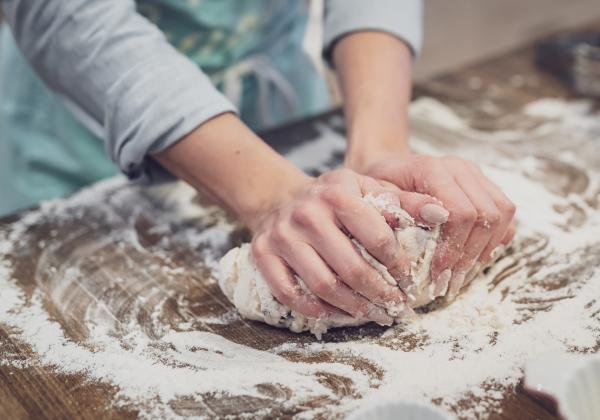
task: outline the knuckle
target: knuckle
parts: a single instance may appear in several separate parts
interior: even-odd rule
[[[515,214],[516,212],[516,206],[512,201],[508,200],[502,202],[501,207],[502,211],[509,215],[511,219]]]
[[[391,232],[389,233],[380,233],[375,235],[372,241],[371,251],[375,253],[380,257],[387,257],[393,254],[395,250],[396,241]]]
[[[466,161],[467,164],[469,168],[477,173],[482,173],[481,169],[479,165],[475,163],[470,161]]]
[[[367,274],[365,267],[360,264],[355,263],[353,264],[349,264],[344,270],[343,274],[343,278],[356,281],[361,281],[366,278]]]
[[[296,299],[296,294],[295,290],[291,287],[282,287],[284,288],[280,288],[277,292],[277,299],[281,303],[288,306],[294,306],[294,303]]]
[[[272,229],[271,234],[272,240],[277,244],[281,245],[286,243],[290,241],[292,234],[291,228],[289,227],[287,223],[279,223]]]
[[[346,200],[346,194],[344,190],[338,187],[330,187],[323,190],[321,194],[322,199],[329,204],[335,207],[339,207],[343,206]]]
[[[349,168],[340,168],[335,170],[326,172],[318,178],[326,183],[330,183],[337,182],[351,176],[352,172]]]
[[[318,210],[314,204],[308,202],[299,206],[293,211],[292,216],[292,220],[299,225],[305,227],[313,227],[317,222],[319,217],[318,214]]]
[[[477,226],[482,228],[489,229],[494,228],[498,226],[500,222],[502,217],[499,211],[491,211],[489,212],[484,212],[479,215],[476,222]]]
[[[252,252],[255,257],[261,256],[267,254],[268,250],[268,241],[265,236],[261,234],[254,239],[251,244],[251,248]]]
[[[455,209],[448,218],[452,220],[456,223],[460,225],[473,224],[477,220],[478,214],[474,207],[463,207]]]
[[[317,281],[312,290],[317,296],[332,296],[335,292],[336,287],[336,283],[335,279],[329,278],[324,278]]]
[[[352,315],[359,317],[363,317],[367,315],[369,313],[370,307],[369,303],[363,300],[358,300],[360,301],[356,303],[355,308]]]

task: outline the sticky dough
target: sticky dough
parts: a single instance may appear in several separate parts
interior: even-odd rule
[[[257,268],[252,257],[250,244],[246,243],[229,251],[220,261],[219,284],[223,292],[245,318],[263,322],[276,327],[287,328],[295,332],[310,331],[319,337],[330,328],[361,325],[367,323],[368,319],[349,316],[335,315],[317,319],[310,319],[280,303],[273,296],[268,285]],[[368,194],[364,199],[380,211],[393,215],[398,221],[398,226],[395,230],[395,235],[411,262],[412,283],[408,285],[399,285],[384,266],[367,252],[364,247],[353,239],[357,248],[368,263],[378,271],[386,282],[397,287],[402,287],[408,298],[406,303],[388,305],[385,310],[394,319],[399,320],[413,309],[427,304],[434,300],[434,285],[429,274],[432,259],[439,234],[439,227],[430,229],[417,225],[410,215],[403,210],[391,197],[384,195],[374,197]],[[299,286],[309,293],[301,279],[296,276]]]

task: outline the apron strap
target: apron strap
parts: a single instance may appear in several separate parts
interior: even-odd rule
[[[273,125],[275,121],[272,116],[269,104],[271,85],[281,95],[285,103],[287,110],[287,116],[291,117],[299,112],[300,107],[298,97],[293,87],[279,71],[272,65],[270,60],[265,55],[256,55],[247,58],[229,67],[223,71],[212,76],[211,79],[216,83],[222,82],[225,96],[239,108],[242,100],[242,87],[243,77],[252,76],[256,78],[258,85],[258,94],[259,116],[261,124],[266,126]]]

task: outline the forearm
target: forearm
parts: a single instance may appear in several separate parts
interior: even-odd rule
[[[306,183],[310,178],[267,145],[248,128],[234,115],[234,114],[229,113],[219,115],[197,128],[174,145],[154,155],[155,159],[171,172],[214,200],[223,207],[231,211],[250,228],[254,228],[260,221],[261,215],[266,214],[274,203],[283,201],[298,188]]]
[[[372,162],[394,155],[408,154],[408,126],[407,115],[411,91],[411,75],[412,59],[410,50],[406,44],[394,36],[380,32],[363,31],[345,36],[336,45],[333,51],[333,57],[341,85],[348,133],[348,148],[346,156],[346,165],[360,171]]]
[[[233,106],[212,84],[208,77],[193,63],[170,45],[160,30],[136,11],[136,3],[132,0],[2,0],[3,11],[20,49],[44,82],[77,111],[80,120],[106,142],[108,154],[126,175],[132,178],[154,179],[151,165],[146,165],[146,156],[164,149],[180,139],[205,121],[221,113],[234,110]]]

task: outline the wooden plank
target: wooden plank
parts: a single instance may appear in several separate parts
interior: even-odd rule
[[[148,213],[138,214],[133,222],[141,250],[134,247],[118,249],[113,242],[103,242],[109,233],[131,223],[131,214],[117,202],[112,204],[120,218],[107,222],[100,210],[86,209],[85,216],[39,224],[28,231],[18,253],[11,257],[16,277],[29,297],[37,288],[52,290],[52,283],[57,277],[51,273],[36,272],[40,265],[64,269],[72,258],[86,275],[85,281],[72,284],[69,293],[77,298],[70,304],[57,308],[48,300],[46,307],[50,315],[62,325],[69,336],[76,341],[85,339],[87,331],[80,317],[97,297],[110,295],[118,304],[104,309],[119,324],[135,317],[151,337],[158,333],[148,316],[160,301],[166,301],[160,320],[173,326],[187,315],[180,313],[176,299],[170,299],[170,293],[184,295],[191,304],[191,319],[228,312],[231,308],[214,283],[206,283],[207,269],[201,265],[200,249],[180,249],[175,242],[168,247],[168,259],[154,253],[161,238],[152,231],[153,221],[160,211],[147,202]],[[565,88],[553,78],[538,71],[533,65],[531,47],[436,79],[417,88],[416,95],[429,95],[449,103],[475,127],[485,130],[513,127],[521,122],[515,119],[514,111],[529,102],[544,96],[571,97]],[[117,390],[111,386],[88,382],[83,376],[58,374],[49,369],[34,367],[20,369],[0,365],[0,418],[132,418],[138,415],[134,407],[115,407],[112,403]],[[289,398],[288,390],[275,389],[266,384],[262,390],[266,397],[218,397],[208,394],[199,402],[182,398],[174,403],[174,410],[181,415],[238,416],[255,414],[267,409],[270,417],[287,417],[312,407],[335,407],[337,401],[316,399],[305,407],[283,408],[281,401]],[[232,341],[257,349],[266,350],[286,342],[311,343],[316,340],[306,333],[298,335],[253,322],[237,320],[225,325],[195,324],[194,329],[214,332]],[[520,385],[513,389],[506,389],[500,412],[488,413],[490,419],[525,419],[556,418],[552,410],[526,394]],[[302,121],[265,133],[264,137],[282,152],[315,136],[315,121],[329,121],[340,112],[336,111],[308,121]],[[383,374],[366,360],[350,360],[339,354],[325,353],[309,354],[291,353],[281,354],[290,360],[313,363],[336,361],[353,365],[375,379]],[[329,333],[326,340],[342,342],[367,336],[376,341],[383,330],[375,325]],[[0,351],[18,360],[31,353],[31,348],[10,338],[10,332],[0,326]],[[322,380],[340,398],[350,392],[352,386],[342,379],[329,376]],[[153,264],[186,267],[186,272],[175,276],[147,270]],[[110,279],[133,273],[139,275],[135,283],[111,284]],[[230,240],[231,245],[241,242],[244,236],[243,231],[236,231]],[[473,399],[460,402],[457,412],[478,403]],[[0,229],[18,219],[18,215],[0,222]],[[144,304],[132,305],[139,295],[148,297]],[[73,257],[86,255],[84,263]],[[159,291],[149,293],[153,287]]]

